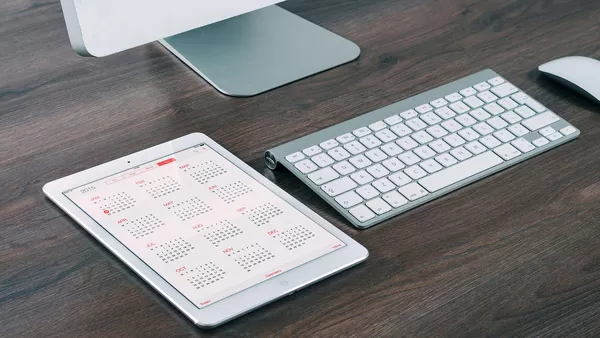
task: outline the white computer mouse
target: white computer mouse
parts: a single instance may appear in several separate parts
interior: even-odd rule
[[[575,56],[557,59],[539,66],[539,71],[547,75],[561,83],[575,90],[581,94],[600,104],[600,61],[591,58]]]

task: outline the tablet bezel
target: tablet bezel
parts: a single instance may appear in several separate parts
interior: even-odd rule
[[[368,258],[368,251],[363,247],[327,221],[305,206],[204,134],[194,133],[182,137],[48,183],[43,188],[44,193],[55,203],[94,237],[134,271],[164,297],[197,325],[204,328],[214,327],[289,294],[361,262]],[[198,308],[145,263],[63,194],[66,191],[155,160],[202,143],[206,144],[229,161],[345,243],[346,246],[239,292],[205,307]]]

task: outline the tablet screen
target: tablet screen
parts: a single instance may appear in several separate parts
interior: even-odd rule
[[[343,247],[344,243],[204,143],[65,192],[65,196],[74,203],[176,289],[198,307],[204,307],[275,276]]]

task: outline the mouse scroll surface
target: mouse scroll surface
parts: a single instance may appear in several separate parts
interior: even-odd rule
[[[548,75],[562,83],[574,88],[585,96],[600,104],[600,61],[585,57],[568,57],[555,60],[542,65],[538,68],[541,72]]]

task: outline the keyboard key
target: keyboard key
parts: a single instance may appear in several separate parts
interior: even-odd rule
[[[487,82],[483,82],[478,84],[472,87],[474,87],[474,88],[481,92],[481,91],[485,91],[491,88],[491,87]]]
[[[512,111],[511,111],[501,115],[501,116],[504,120],[510,124],[514,124],[522,120],[522,118],[518,115]]]
[[[412,129],[416,131],[423,129],[427,127],[427,124],[417,117],[410,120],[406,121],[406,125],[410,127]]]
[[[491,118],[486,121],[489,125],[498,130],[504,128],[508,126],[508,123],[499,117],[496,116]]]
[[[430,143],[429,142],[429,147],[436,151],[438,153],[442,153],[447,151],[451,149],[451,148],[445,141],[441,140],[436,140]]]
[[[355,155],[363,152],[367,149],[362,144],[356,141],[352,141],[344,145],[344,148],[352,154]]]
[[[395,189],[396,187],[391,181],[386,178],[382,178],[378,180],[377,180],[372,183],[372,186],[376,188],[379,192],[384,193]]]
[[[434,125],[442,121],[442,120],[439,116],[432,112],[430,112],[420,116],[420,119],[427,123],[429,125]]]
[[[356,183],[347,176],[338,179],[326,184],[321,186],[321,189],[326,192],[329,196],[334,197],[357,187]]]
[[[418,184],[416,183],[412,183],[398,189],[398,193],[399,192],[410,201],[413,201],[423,197],[427,195],[429,193]]]
[[[518,104],[511,99],[507,97],[506,98],[502,98],[496,102],[506,110],[511,110],[519,106],[518,105]]]
[[[441,124],[448,132],[452,133],[462,129],[462,125],[461,125],[453,119],[445,121]]]
[[[433,173],[438,171],[442,169],[443,167],[437,162],[434,160],[430,159],[425,161],[424,161],[419,164],[421,167],[429,173]]]
[[[355,136],[349,133],[347,133],[337,137],[336,140],[341,143],[346,143],[354,140],[355,138]]]
[[[472,108],[476,108],[480,107],[484,105],[484,102],[477,97],[476,96],[473,96],[466,98],[462,101],[465,103],[470,107]]]
[[[430,192],[434,192],[442,189],[456,183],[494,167],[504,162],[503,160],[492,152],[489,151],[466,160],[456,165],[433,174],[420,180],[419,183]]]
[[[395,185],[400,187],[409,183],[412,181],[409,176],[402,172],[398,172],[389,176],[388,179],[392,181]]]
[[[365,222],[375,217],[375,214],[368,208],[364,205],[361,204],[349,210],[349,211],[357,220],[361,222]]]
[[[531,117],[535,115],[535,112],[530,108],[526,106],[521,106],[513,110],[515,112],[525,119]]]
[[[369,128],[374,131],[378,131],[387,128],[387,124],[385,122],[381,121],[378,121],[374,123],[369,125]]]
[[[397,135],[388,129],[384,129],[375,133],[375,136],[379,139],[384,143],[387,143],[397,139]]]
[[[556,130],[554,128],[550,127],[546,127],[541,129],[538,131],[541,135],[548,137],[547,136],[556,132]]]
[[[455,102],[460,100],[464,97],[458,93],[453,93],[446,96],[445,95],[445,99],[450,102]]]
[[[442,126],[438,125],[436,126],[434,126],[427,129],[427,133],[436,138],[440,138],[448,134],[448,133]]]
[[[502,129],[494,133],[493,135],[502,142],[508,142],[515,139],[515,136],[506,129]]]
[[[328,140],[319,144],[320,147],[326,150],[328,150],[336,147],[340,144],[336,141],[337,140],[332,139]]]
[[[491,115],[487,112],[480,108],[478,108],[468,113],[479,121],[483,121],[491,117]]]
[[[339,147],[333,149],[328,151],[329,156],[330,156],[337,161],[341,161],[345,159],[350,157],[350,153],[343,148]]]
[[[353,191],[349,191],[349,192],[342,194],[335,198],[336,202],[346,209],[354,206],[364,201],[363,200],[358,194],[357,194]]]
[[[382,143],[378,138],[373,135],[368,135],[359,139],[360,143],[361,143],[365,146],[370,149],[380,146]]]
[[[425,171],[420,167],[419,166],[415,165],[404,170],[404,173],[411,177],[413,179],[418,179],[423,177],[427,175],[427,172]]]
[[[486,147],[477,141],[475,141],[465,145],[465,148],[470,152],[476,155],[477,155],[486,151]]]
[[[507,161],[512,159],[522,154],[522,153],[510,144],[507,143],[500,146],[494,149],[493,151]]]
[[[501,106],[496,103],[492,103],[483,107],[486,111],[493,115],[497,115],[501,113],[505,112],[505,108],[504,110]]]
[[[468,127],[472,125],[477,123],[477,119],[476,121],[472,116],[466,113],[458,116],[454,119],[458,122],[463,126],[466,127]]]
[[[408,200],[406,199],[396,191],[392,191],[383,195],[382,198],[389,204],[394,208],[397,208],[408,203]]]
[[[468,142],[468,141],[472,141],[480,137],[480,136],[476,131],[471,128],[466,128],[462,130],[457,133],[462,137]]]
[[[418,143],[411,138],[407,136],[408,137],[404,137],[399,140],[396,141],[396,145],[397,144],[405,150],[409,150],[414,148],[418,146]]]
[[[400,124],[395,125],[390,128],[390,130],[400,137],[402,137],[410,134],[414,131],[411,129],[403,123],[398,123]]]
[[[318,169],[318,166],[313,163],[310,159],[306,159],[295,164],[294,165],[298,170],[304,174],[307,174],[314,171]]]
[[[564,135],[567,136],[576,132],[577,131],[574,127],[570,126],[568,126],[561,129],[560,128],[560,132]]]
[[[374,180],[374,179],[370,174],[363,170],[361,170],[349,176],[357,183],[357,184],[362,185],[366,184]]]
[[[385,119],[384,118],[384,122],[391,126],[400,123],[403,119],[398,115],[393,115],[389,117]]]
[[[467,98],[462,101],[458,101],[454,103],[453,103],[449,106],[455,113],[460,114],[467,112],[470,110],[469,106],[462,102],[467,100],[470,98]]]
[[[371,166],[366,169],[368,173],[369,173],[376,178],[380,178],[386,176],[390,173],[387,169],[380,164],[376,164]]]
[[[317,185],[321,185],[328,182],[338,178],[340,177],[340,175],[330,167],[329,167],[322,169],[309,174],[308,177],[311,181]]]
[[[447,107],[443,107],[441,108],[436,110],[435,113],[441,118],[446,120],[456,116],[456,113],[454,111]]]
[[[415,108],[416,111],[422,114],[433,110],[433,107],[431,105],[427,104],[423,104]]]
[[[414,164],[420,162],[420,158],[411,151],[407,151],[407,152],[401,154],[397,157],[406,165],[409,166]]]
[[[421,144],[425,144],[433,140],[434,138],[425,131],[420,131],[412,134],[411,137],[416,141]]]
[[[399,114],[403,119],[407,120],[418,116],[418,114],[415,110],[411,109],[406,111],[405,111]]]
[[[399,159],[395,158],[391,158],[382,162],[383,166],[391,172],[395,172],[404,168],[405,166]]]
[[[364,155],[360,154],[362,155],[358,155],[349,159],[349,162],[356,167],[360,169],[368,166],[372,164],[372,162],[367,158]]]
[[[357,189],[356,188],[356,192],[364,199],[367,200],[375,197],[379,195],[379,193],[374,187],[369,184],[366,185],[361,187]]]
[[[528,141],[522,138],[520,138],[510,143],[520,151],[524,153],[526,153],[535,149],[535,146]]]
[[[517,102],[522,105],[525,104],[538,113],[545,112],[546,108],[538,102],[524,93],[523,92],[519,92],[519,93],[512,95],[511,98]]]
[[[473,128],[475,130],[480,134],[482,135],[486,135],[491,133],[495,130],[493,128],[486,123],[485,122],[481,122],[481,123],[474,125]]]
[[[323,153],[312,157],[311,160],[319,166],[322,167],[326,167],[334,163],[335,161],[328,155]]]
[[[356,168],[351,164],[347,161],[342,161],[340,162],[335,164],[331,167],[335,170],[341,175],[346,175],[355,171],[356,171]]]
[[[321,152],[322,150],[320,147],[315,145],[315,146],[310,147],[303,150],[302,152],[307,156],[312,156],[317,154]]]
[[[561,133],[557,132],[554,133],[547,136],[547,137],[550,141],[554,141],[559,139],[563,137]]]
[[[494,94],[502,98],[515,93],[519,90],[511,84],[509,83],[505,83],[498,86],[493,87],[491,90]]]
[[[489,91],[486,90],[478,94],[477,93],[477,97],[486,103],[490,103],[495,101],[499,98],[498,97]]]
[[[357,129],[352,132],[356,137],[360,138],[367,135],[371,133],[371,130],[367,127],[362,127],[358,129]]]
[[[461,92],[459,93],[465,97],[472,96],[470,95],[474,95],[478,92],[473,88],[471,86],[460,91]]]
[[[453,157],[453,156],[448,153],[446,153],[436,157],[435,160],[439,163],[446,167],[448,167],[457,163],[459,162]]]
[[[560,118],[551,112],[546,112],[541,114],[540,114],[523,121],[522,124],[530,130],[534,131],[541,128],[551,124],[560,120]]]
[[[379,149],[373,149],[371,150],[366,152],[365,155],[368,158],[373,162],[379,162],[384,160],[388,158],[388,157],[384,152]]]
[[[462,138],[462,137],[455,133],[453,134],[451,134],[443,138],[445,142],[447,142],[450,146],[455,147],[457,147],[467,142]]]
[[[386,143],[388,144],[384,144],[380,149],[389,156],[396,156],[401,153],[403,152],[402,148],[397,145],[398,144],[392,143]]]
[[[448,103],[445,99],[441,98],[439,98],[429,103],[435,108],[439,108],[448,104]]]
[[[508,130],[515,135],[515,136],[520,137],[529,133],[529,130],[524,127],[519,123],[518,123],[509,127]]]
[[[549,142],[545,137],[541,137],[533,141],[533,144],[538,147],[541,147],[549,143]]]
[[[434,151],[429,147],[425,145],[426,146],[422,146],[413,150],[413,152],[423,159],[428,159],[436,155],[436,152]]]
[[[463,161],[473,156],[472,155],[468,150],[461,146],[450,151],[450,154],[458,160],[461,161]]]
[[[287,156],[286,155],[286,160],[291,163],[294,163],[305,158],[304,154],[300,152],[296,152]]]
[[[505,82],[506,81],[502,78],[500,77],[496,77],[487,81],[490,85],[495,86],[499,85]]]
[[[488,135],[481,138],[479,141],[488,148],[492,149],[502,144],[500,141],[493,136],[492,135]]]
[[[372,200],[365,203],[372,211],[379,215],[383,214],[392,210],[391,206],[384,201],[384,200],[380,198],[376,198]]]

